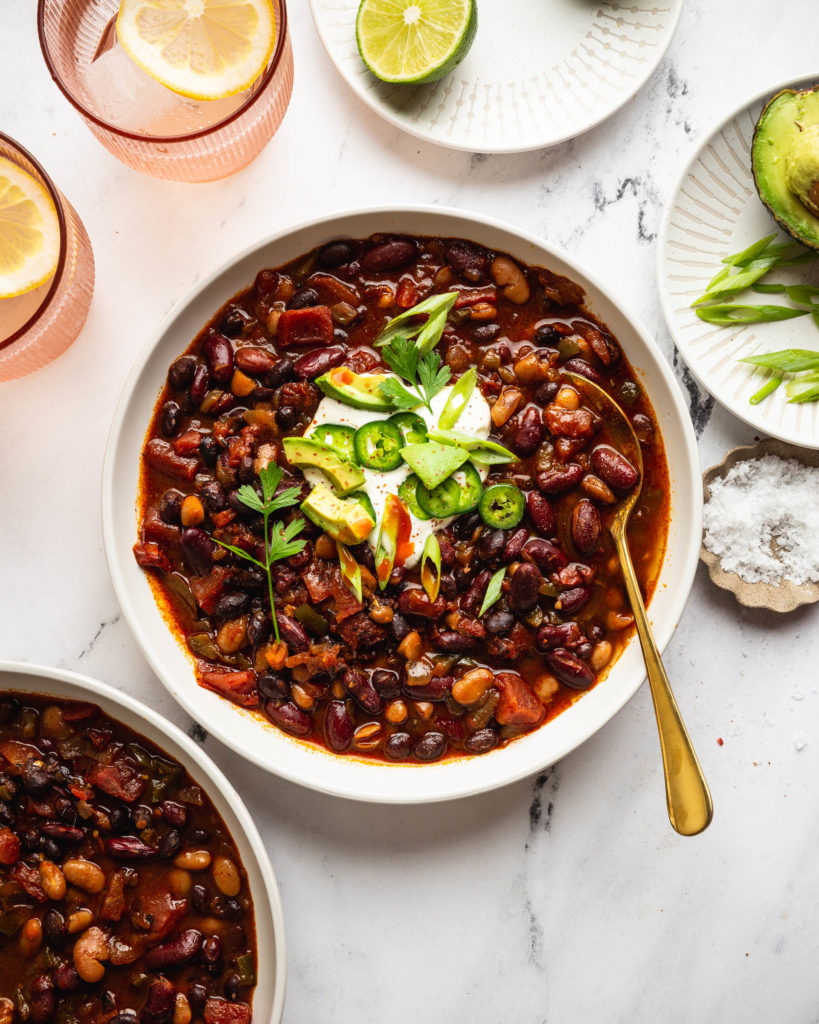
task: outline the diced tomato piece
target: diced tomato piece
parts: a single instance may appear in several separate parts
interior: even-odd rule
[[[479,288],[465,288],[459,291],[458,297],[455,302],[455,308],[459,309],[468,306],[474,305],[483,302],[495,305],[497,301],[497,289],[493,286],[487,286]]]
[[[333,340],[333,323],[330,309],[326,306],[314,306],[306,308],[284,311],[279,319],[277,339],[279,347],[322,345],[331,345]]]
[[[41,884],[39,871],[20,861],[11,873],[11,878],[19,884],[29,896],[37,902],[44,903],[48,901]]]
[[[178,454],[184,456],[190,456],[198,452],[200,442],[202,435],[199,431],[192,429],[186,431],[180,435],[172,442],[174,451]]]
[[[223,528],[228,525],[236,519],[236,513],[230,509],[226,509],[222,511],[211,515],[211,520],[216,528]]]
[[[151,943],[160,942],[175,930],[188,911],[188,900],[184,898],[174,898],[168,890],[160,888],[154,889],[148,887],[150,883],[146,883],[141,880],[132,903],[130,915],[132,921],[138,920],[145,923],[139,930],[144,936],[144,925],[149,928],[149,937]]]
[[[500,697],[495,716],[500,725],[534,725],[541,721],[545,713],[544,707],[521,676],[511,672],[502,672],[495,675],[494,684],[499,691]]]
[[[126,909],[125,892],[125,877],[122,871],[116,871],[110,876],[107,886],[102,907],[100,911],[100,919],[107,921],[119,921]]]
[[[171,571],[172,565],[169,558],[156,542],[150,541],[145,542],[139,542],[134,545],[133,550],[137,563],[143,568],[157,568],[166,571]]]
[[[16,740],[9,739],[0,741],[0,754],[9,764],[19,768],[23,767],[28,759],[33,758],[41,758],[42,756],[38,748],[32,745]]]
[[[144,457],[150,466],[160,472],[175,478],[192,482],[199,468],[199,458],[185,457],[177,454],[168,442],[157,438],[152,438],[145,447]]]
[[[99,714],[100,710],[98,706],[91,703],[83,702],[73,702],[64,706],[63,713],[63,719],[70,722],[79,721],[92,717]]]
[[[259,706],[260,700],[256,687],[256,675],[253,670],[234,672],[205,672],[202,676],[202,680],[205,687],[224,696],[243,707],[254,708]]]
[[[192,594],[202,610],[208,615],[212,614],[219,600],[224,593],[228,582],[232,575],[232,571],[224,567],[215,567],[207,576],[192,578],[189,583]]]
[[[141,794],[144,788],[145,781],[141,773],[125,761],[116,761],[108,765],[98,764],[88,773],[87,778],[90,783],[107,794],[130,803],[134,802]]]
[[[209,997],[206,1002],[204,1012],[205,1024],[250,1024],[251,1016],[251,1007],[246,1003],[242,1002],[232,1003],[220,997]]]
[[[17,836],[9,829],[5,827],[0,829],[0,865],[9,866],[15,864],[19,860],[21,848],[20,842]]]

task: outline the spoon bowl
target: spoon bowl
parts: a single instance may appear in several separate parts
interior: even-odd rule
[[[679,834],[688,836],[700,833],[710,824],[713,816],[713,806],[710,792],[683,721],[648,620],[644,602],[628,548],[627,533],[628,520],[640,496],[643,478],[643,463],[640,443],[626,414],[607,392],[590,380],[576,373],[563,371],[594,408],[606,410],[608,427],[616,434],[620,451],[637,472],[637,479],[627,495],[619,500],[609,527],[615,545],[646,666],[658,728],[664,772],[668,813],[672,826]]]

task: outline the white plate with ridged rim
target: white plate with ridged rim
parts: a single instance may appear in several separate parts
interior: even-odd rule
[[[434,84],[413,86],[383,84],[366,69],[357,50],[355,24],[360,0],[309,0],[317,31],[333,63],[360,99],[388,121],[415,136],[446,147],[484,153],[512,153],[547,147],[577,136],[607,118],[635,95],[655,70],[667,48],[679,20],[683,0],[494,0],[479,3],[477,38],[465,59],[452,73]]]
[[[335,755],[285,734],[252,713],[197,685],[190,655],[166,623],[147,578],[134,559],[132,547],[137,538],[138,479],[142,445],[169,366],[227,299],[252,283],[260,268],[275,267],[333,239],[391,233],[466,238],[569,277],[586,290],[588,307],[614,332],[652,401],[664,437],[670,477],[671,521],[667,549],[649,614],[660,649],[669,643],[684,609],[698,563],[702,530],[702,481],[695,436],[681,391],[666,361],[643,328],[600,285],[568,257],[522,231],[485,217],[437,207],[412,207],[400,209],[371,209],[338,214],[285,230],[242,251],[204,281],[171,312],[137,358],[116,409],[105,454],[102,483],[103,537],[111,579],[127,622],[155,673],[173,696],[204,728],[257,766],[323,793],[374,802],[419,803],[462,797],[496,788],[533,774],[565,756],[606,724],[635,695],[646,675],[638,640],[632,639],[605,679],[547,725],[487,754],[423,765],[386,763]],[[645,742],[656,743],[653,728]]]
[[[797,445],[819,449],[819,403],[788,404],[783,387],[754,406],[748,401],[767,379],[767,371],[739,362],[741,358],[789,348],[819,349],[819,330],[810,315],[781,322],[719,327],[701,320],[690,305],[704,290],[724,256],[740,251],[756,240],[776,231],[783,241],[793,241],[778,226],[756,193],[751,168],[751,145],[755,124],[766,102],[782,88],[804,88],[819,83],[819,72],[812,76],[771,85],[733,112],[706,134],[672,192],[658,237],[658,280],[661,303],[667,324],[679,351],[700,384],[731,413],[766,434]],[[819,261],[800,267],[770,273],[771,281],[819,284]],[[733,301],[779,304],[784,297],[749,292]]]
[[[181,764],[194,780],[204,788],[234,839],[247,875],[253,899],[256,924],[258,978],[253,997],[253,1020],[258,1024],[281,1024],[285,1002],[286,964],[283,911],[277,882],[266,851],[252,818],[236,790],[204,750],[178,728],[147,706],[127,694],[93,678],[66,670],[27,663],[0,661],[0,692],[16,691],[50,695],[68,700],[94,703],[106,714],[148,739]]]

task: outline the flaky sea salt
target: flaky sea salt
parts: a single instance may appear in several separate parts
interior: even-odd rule
[[[758,459],[737,462],[722,479],[715,479],[710,485],[710,498],[704,509],[705,547],[719,557],[723,569],[737,574],[749,583],[776,583],[786,580],[798,585],[809,582],[819,582],[819,469],[803,465],[798,460],[766,455]]]

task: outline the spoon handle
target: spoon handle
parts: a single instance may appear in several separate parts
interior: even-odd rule
[[[613,533],[613,535],[647,670],[658,728],[664,771],[668,812],[671,824],[679,834],[689,836],[698,834],[708,826],[713,816],[713,806],[710,792],[677,705],[649,623],[625,536],[625,529]]]

